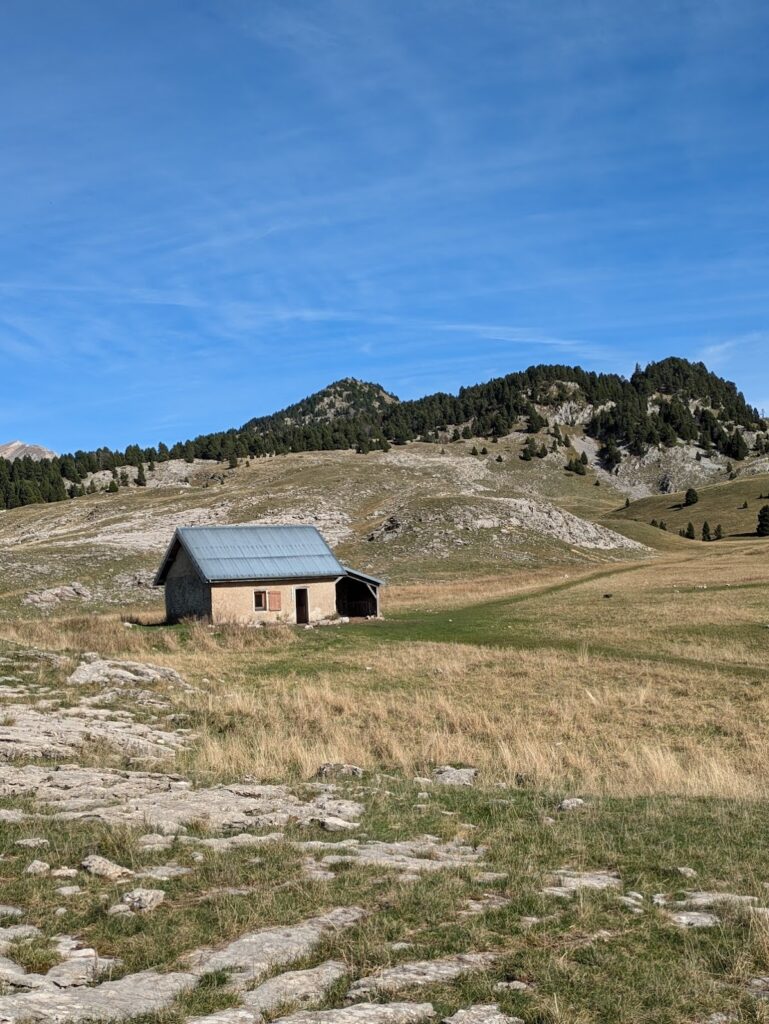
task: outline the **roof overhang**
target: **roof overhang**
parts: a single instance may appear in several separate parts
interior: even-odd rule
[[[343,566],[345,574],[348,577],[377,587],[384,586],[384,581],[380,579],[345,566]]]

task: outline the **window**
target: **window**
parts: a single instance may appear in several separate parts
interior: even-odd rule
[[[254,607],[255,611],[263,611],[267,610],[267,592],[262,590],[254,590]]]

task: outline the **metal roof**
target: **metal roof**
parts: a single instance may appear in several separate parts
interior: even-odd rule
[[[314,526],[233,525],[224,526],[180,527],[176,531],[155,579],[155,586],[163,584],[180,546],[184,548],[203,579],[209,582],[249,580],[325,578],[343,576],[347,573]]]
[[[383,580],[372,576],[357,570],[352,569],[343,565],[344,573],[351,578],[355,579],[378,586],[383,586],[384,584]]]

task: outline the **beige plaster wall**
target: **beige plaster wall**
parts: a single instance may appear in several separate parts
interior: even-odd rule
[[[272,582],[263,584],[255,583],[220,583],[211,585],[211,618],[214,623],[233,623],[246,624],[256,622],[277,622],[296,623],[295,591],[298,587],[308,589],[309,613],[310,622],[330,617],[336,614],[336,580],[314,580],[309,582],[294,581],[287,583]],[[281,593],[281,611],[256,611],[254,607],[254,590],[262,590]]]

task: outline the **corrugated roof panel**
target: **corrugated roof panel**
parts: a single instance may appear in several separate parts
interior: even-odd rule
[[[237,526],[182,527],[177,530],[176,538],[181,542],[205,579],[215,581],[255,580],[289,578],[330,577],[344,575],[345,571],[315,527],[309,526],[282,526],[236,525]]]
[[[347,576],[356,579],[373,584],[377,586],[383,586],[384,584],[383,580],[346,566],[343,566],[344,571]]]

